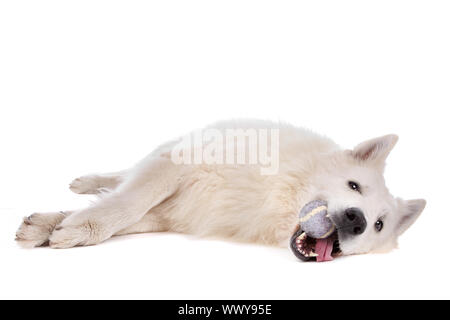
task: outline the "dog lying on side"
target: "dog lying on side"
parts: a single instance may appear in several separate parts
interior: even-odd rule
[[[363,142],[351,150],[342,150],[333,141],[303,129],[284,124],[249,120],[222,122],[207,128],[209,143],[181,148],[179,139],[161,146],[131,169],[115,173],[88,175],[75,179],[69,188],[77,194],[99,194],[98,202],[82,210],[42,214],[37,213],[25,218],[16,234],[18,243],[24,247],[49,246],[53,248],[66,248],[99,244],[115,235],[168,231],[274,245],[288,245],[289,239],[297,231],[298,213],[305,204],[314,199],[321,199],[327,202],[329,216],[336,228],[333,255],[346,255],[388,251],[396,246],[397,239],[418,217],[425,207],[425,200],[403,200],[392,196],[386,187],[383,177],[385,160],[397,141],[397,135],[388,135]],[[270,171],[267,167],[268,161],[252,161],[249,151],[260,150],[259,156],[264,154],[261,142],[264,136],[270,135],[270,152],[273,156]],[[226,136],[229,132],[244,134],[244,139],[235,144]],[[237,151],[238,162],[228,154]],[[216,162],[205,156],[207,150]],[[221,162],[225,157],[233,162]],[[198,156],[196,151],[204,152]],[[204,135],[201,141],[207,140]]]

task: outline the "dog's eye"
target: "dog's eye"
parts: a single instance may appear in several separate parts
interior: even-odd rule
[[[351,189],[360,193],[361,193],[360,187],[359,184],[353,181],[349,181],[348,184],[348,185],[350,188]]]
[[[379,233],[383,228],[383,221],[381,220],[377,220],[375,224],[375,228]]]

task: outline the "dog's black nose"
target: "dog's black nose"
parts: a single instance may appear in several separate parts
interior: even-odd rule
[[[340,228],[345,233],[353,235],[360,235],[365,231],[367,224],[366,220],[362,211],[358,208],[349,208],[345,210],[343,222]]]

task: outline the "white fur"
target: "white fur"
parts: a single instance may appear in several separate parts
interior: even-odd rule
[[[308,131],[285,124],[260,121],[227,121],[212,126],[221,130],[229,128],[278,128],[280,139],[280,163],[278,175],[261,175],[258,167],[254,165],[175,165],[170,159],[170,152],[177,140],[168,143],[160,147],[130,170],[104,175],[92,175],[75,179],[70,188],[77,193],[100,193],[99,201],[88,208],[80,211],[32,216],[21,225],[17,233],[18,243],[30,247],[44,245],[48,241],[52,248],[68,248],[73,246],[98,244],[114,235],[143,232],[162,231],[172,231],[202,236],[227,238],[239,241],[255,242],[273,245],[285,245],[296,228],[299,211],[303,205],[313,199],[321,198],[328,201],[331,216],[341,215],[346,208],[357,207],[363,211],[368,224],[366,231],[359,236],[340,243],[344,255],[388,250],[396,246],[396,238],[414,222],[425,206],[425,200],[406,201],[392,197],[385,186],[382,175],[385,159],[397,140],[396,136],[391,135],[364,142],[352,150],[342,150],[331,140]],[[348,187],[348,180],[355,180],[361,184],[363,192],[359,194]],[[384,217],[384,229],[377,233],[373,226],[380,216]]]

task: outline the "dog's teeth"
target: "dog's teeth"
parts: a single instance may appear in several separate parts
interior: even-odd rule
[[[319,255],[317,254],[312,252],[312,253],[309,254],[309,257],[316,257]]]
[[[298,245],[300,243],[300,239],[297,239],[296,242]]]
[[[300,235],[300,239],[302,240],[306,238],[306,233],[304,232]]]

